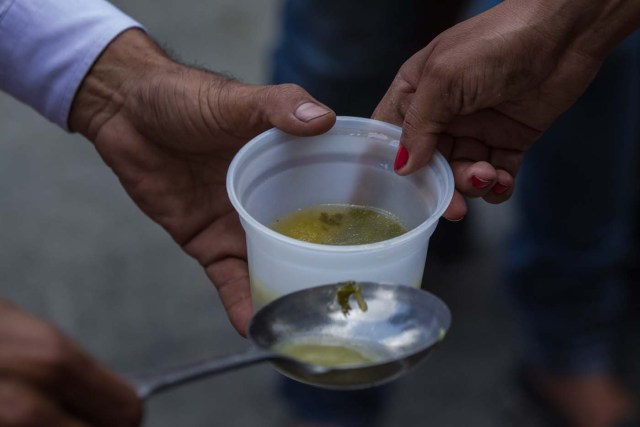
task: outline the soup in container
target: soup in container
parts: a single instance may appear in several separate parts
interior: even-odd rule
[[[344,281],[382,282],[417,287],[421,286],[429,241],[441,216],[451,201],[454,189],[453,175],[447,161],[437,152],[427,166],[407,176],[398,176],[392,167],[399,147],[401,128],[381,121],[352,117],[338,117],[335,126],[325,134],[311,137],[296,137],[275,129],[264,132],[247,143],[235,156],[228,170],[227,189],[230,200],[239,215],[246,237],[253,306],[256,310],[278,297],[304,288]],[[326,204],[363,206],[390,213],[398,219],[407,231],[402,235],[379,242],[354,245],[337,245],[312,243],[288,237],[273,230],[270,224],[299,210]]]

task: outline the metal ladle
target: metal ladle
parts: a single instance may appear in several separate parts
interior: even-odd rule
[[[250,321],[248,336],[252,345],[246,352],[218,359],[208,360],[149,374],[127,377],[142,400],[158,392],[190,381],[269,360],[279,372],[296,380],[319,387],[333,389],[358,389],[380,384],[398,377],[424,359],[427,355],[444,337],[451,323],[450,311],[441,300],[429,292],[402,285],[359,282],[360,292],[367,305],[366,311],[362,311],[355,302],[350,304],[352,308],[345,314],[336,297],[344,283],[319,286],[291,293],[272,302],[257,312]],[[305,363],[274,350],[283,344],[296,342],[326,345],[337,345],[360,350],[370,356],[370,362],[331,367]]]

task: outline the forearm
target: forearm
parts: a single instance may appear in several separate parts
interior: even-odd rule
[[[602,7],[598,8],[598,13],[589,20],[585,20],[581,25],[579,34],[576,35],[575,45],[577,50],[584,51],[602,58],[607,55],[632,32],[640,27],[640,1],[636,0],[609,0],[609,1],[594,2]],[[590,0],[577,2],[589,4]]]
[[[640,0],[540,0],[536,1],[526,0],[506,0],[505,5],[517,16],[524,20],[533,28],[552,40],[564,49],[569,49],[601,61],[606,56],[628,35],[640,26]]]

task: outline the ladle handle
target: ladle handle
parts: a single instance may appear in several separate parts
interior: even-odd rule
[[[139,375],[137,374],[125,376],[125,378],[134,388],[139,398],[143,400],[161,391],[192,381],[231,370],[277,358],[277,354],[264,350],[253,348],[243,353],[216,359],[205,360],[163,370],[153,373]]]

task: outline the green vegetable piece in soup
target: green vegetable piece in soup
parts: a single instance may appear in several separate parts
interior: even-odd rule
[[[362,295],[362,291],[360,286],[354,281],[349,281],[339,288],[336,293],[336,297],[342,311],[345,315],[349,314],[351,310],[351,306],[349,302],[351,295],[353,295],[361,311],[366,312],[368,308],[367,304]]]

